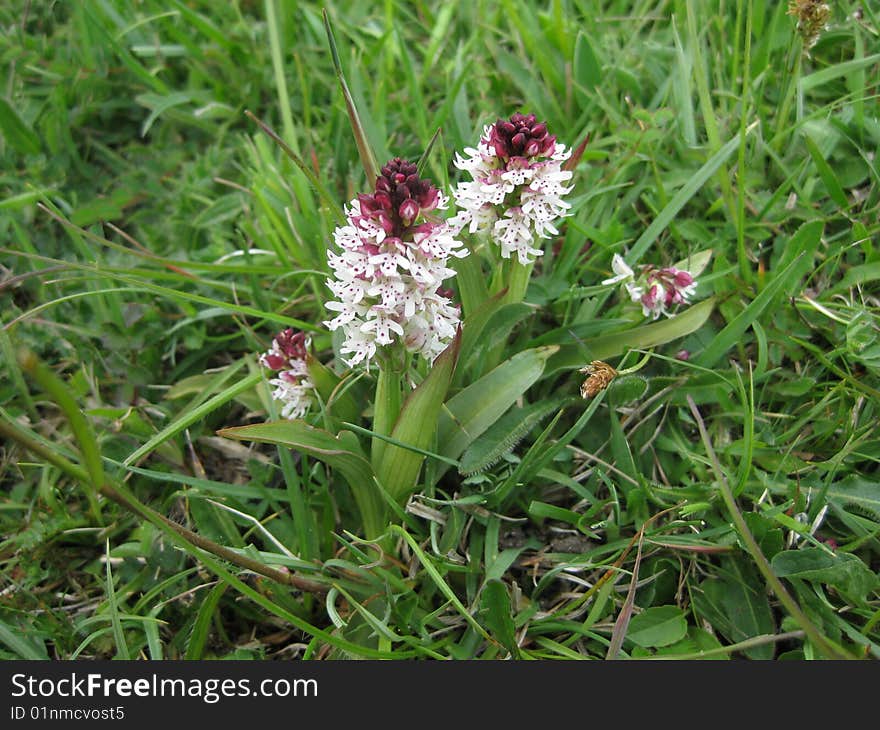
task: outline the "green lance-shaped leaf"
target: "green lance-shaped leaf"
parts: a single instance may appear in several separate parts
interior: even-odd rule
[[[300,420],[269,422],[222,429],[217,432],[222,437],[238,440],[273,444],[295,449],[319,459],[344,478],[351,488],[362,517],[367,538],[371,539],[384,532],[384,503],[374,484],[374,474],[369,462],[363,454],[356,437],[349,431],[344,431],[336,436],[326,431],[315,428]]]
[[[456,460],[468,446],[498,420],[525,391],[540,378],[549,357],[558,350],[558,346],[546,346],[526,350],[515,355],[451,398],[441,412],[438,430],[438,453]]]
[[[495,313],[503,306],[502,301],[504,293],[503,291],[490,298],[480,300],[480,304],[472,310],[465,309],[467,314],[463,322],[461,350],[459,356],[462,363],[467,363],[476,350],[486,326]],[[456,375],[456,384],[462,379],[462,369],[459,368]],[[485,281],[478,275],[478,280],[482,283],[485,290]],[[472,255],[458,261],[464,261],[476,257]],[[459,287],[462,282],[459,278]]]
[[[514,302],[501,305],[493,311],[479,335],[478,340],[467,355],[463,353],[461,363],[470,369],[478,361],[485,361],[490,353],[499,348],[503,347],[513,329],[526,317],[535,312],[535,307],[521,302]]]
[[[855,555],[848,553],[835,554],[822,548],[809,547],[798,550],[789,550],[781,552],[774,556],[771,562],[771,566],[775,574],[780,577],[801,579],[831,585],[843,592],[852,600],[864,601],[869,593],[877,588],[879,581],[877,574]]]
[[[559,347],[559,352],[548,361],[546,372],[550,375],[560,370],[579,369],[592,360],[607,360],[621,355],[631,348],[645,349],[669,342],[694,332],[705,323],[712,311],[715,301],[714,297],[702,301],[690,307],[680,314],[670,318],[620,332],[588,339]]]
[[[469,475],[481,472],[491,467],[514,448],[542,420],[559,407],[565,399],[555,398],[546,401],[542,401],[520,408],[516,407],[512,408],[466,449],[460,461],[459,474]]]
[[[442,406],[452,381],[461,346],[461,329],[454,339],[435,361],[430,373],[405,401],[391,434],[394,440],[425,451],[433,442]],[[378,474],[380,482],[391,496],[401,502],[415,490],[417,478],[424,458],[422,453],[388,443],[385,448]]]
[[[489,580],[484,587],[480,599],[480,612],[484,623],[492,634],[505,648],[513,657],[519,657],[519,648],[516,642],[514,621],[512,611],[510,596],[504,583],[499,580]]]

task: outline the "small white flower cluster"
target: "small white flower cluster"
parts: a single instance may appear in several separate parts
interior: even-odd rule
[[[306,351],[309,343],[303,332],[294,333],[291,328],[280,333],[273,339],[272,348],[260,357],[260,363],[271,370],[278,371],[276,376],[269,380],[269,384],[275,387],[271,396],[282,404],[281,417],[291,419],[303,418],[314,403],[314,385],[310,377],[306,361]]]
[[[508,121],[498,120],[495,124],[486,126],[477,148],[465,148],[466,157],[456,154],[455,166],[471,175],[472,180],[459,182],[452,194],[460,211],[449,221],[458,231],[467,227],[470,233],[488,232],[491,239],[500,246],[502,257],[506,259],[516,254],[520,263],[529,264],[544,251],[535,245],[536,239],[559,235],[554,223],[558,218],[568,215],[569,203],[562,199],[572,188],[563,184],[572,178],[572,172],[561,168],[572,152],[547,133],[546,124],[537,123],[534,115],[514,114]]]
[[[641,304],[644,316],[656,319],[662,315],[671,316],[669,310],[675,305],[688,304],[696,289],[696,281],[689,272],[672,267],[660,268],[652,266],[642,266],[638,277],[619,254],[614,254],[612,261],[612,269],[616,276],[600,282],[605,286],[622,283],[632,301]]]
[[[334,230],[334,239],[341,253],[328,252],[328,262],[336,278],[327,283],[338,301],[327,302],[327,308],[339,314],[325,324],[331,331],[342,328],[346,338],[340,350],[350,368],[361,362],[369,363],[379,347],[401,341],[408,351],[419,353],[432,363],[454,336],[461,317],[459,310],[441,289],[441,283],[456,273],[446,265],[450,256],[462,257],[468,254],[447,223],[438,221],[417,221],[419,214],[428,210],[445,208],[447,201],[436,189],[417,177],[414,166],[397,159],[384,166],[374,195],[358,197],[346,208],[347,224]]]

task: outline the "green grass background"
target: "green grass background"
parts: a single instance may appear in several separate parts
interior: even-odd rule
[[[351,500],[319,463],[268,447],[253,448],[214,436],[217,429],[269,417],[265,388],[237,389],[277,330],[289,324],[313,330],[315,349],[329,357],[332,340],[322,331],[325,253],[341,205],[366,186],[317,3],[277,0],[212,3],[190,0],[15,2],[0,7],[0,347],[3,363],[0,414],[59,456],[106,472],[159,512],[242,554],[320,578],[333,587],[326,597],[307,596],[174,543],[169,533],[104,500],[94,503],[70,472],[6,439],[0,454],[0,658],[317,658],[341,656],[451,658],[745,657],[765,660],[880,655],[878,624],[880,333],[878,302],[880,6],[875,2],[833,2],[829,25],[807,55],[784,1],[347,2],[327,4],[346,77],[377,159],[420,157],[439,128],[425,171],[441,185],[457,179],[453,152],[475,144],[483,125],[516,111],[533,112],[569,147],[590,139],[574,177],[573,212],[536,273],[508,352],[550,342],[566,348],[528,395],[529,404],[571,395],[561,418],[534,426],[499,462],[470,478],[449,473],[401,519],[396,560],[377,565],[375,551],[341,528]],[[619,300],[586,289],[609,275],[611,254],[630,249],[644,262],[667,265],[711,248],[697,299],[714,297],[711,315],[699,329],[657,347],[634,390],[617,389],[584,421],[576,370],[598,353],[597,338],[617,333],[632,347],[634,316]],[[15,360],[26,346],[67,383],[98,445],[91,462],[64,413]],[[270,124],[322,183],[322,195],[244,111]],[[521,466],[564,435],[569,443],[538,469]],[[307,540],[295,514],[314,523]],[[507,489],[512,472],[530,478]]]

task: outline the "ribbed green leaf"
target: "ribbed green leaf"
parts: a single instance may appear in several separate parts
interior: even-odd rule
[[[563,398],[554,398],[546,401],[542,401],[520,408],[515,407],[511,409],[468,447],[460,460],[459,473],[466,475],[477,473],[489,468],[515,447],[537,424],[560,406]]]
[[[458,458],[471,443],[502,416],[507,410],[542,374],[549,357],[559,349],[555,345],[524,350],[503,363],[450,399],[441,413],[438,431],[438,452],[450,458]]]
[[[513,303],[502,304],[491,313],[480,332],[473,342],[470,351],[462,355],[461,364],[470,371],[474,366],[487,359],[487,354],[503,346],[514,327],[527,316],[535,311],[534,307],[522,302],[511,302]]]

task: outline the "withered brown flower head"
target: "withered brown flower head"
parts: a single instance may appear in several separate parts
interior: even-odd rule
[[[805,49],[812,48],[825,28],[831,13],[830,7],[827,3],[816,0],[790,0],[787,13],[797,18],[797,28],[803,40]]]
[[[596,360],[578,371],[581,373],[588,374],[587,378],[581,386],[580,391],[581,395],[584,399],[595,397],[597,394],[606,389],[618,374],[615,368],[602,361]]]

